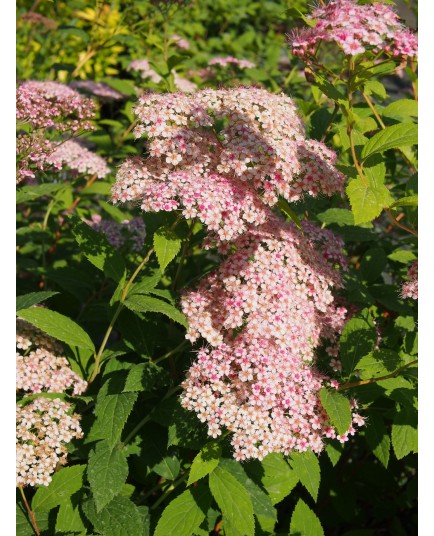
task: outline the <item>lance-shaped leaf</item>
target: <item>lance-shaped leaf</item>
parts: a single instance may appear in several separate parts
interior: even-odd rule
[[[386,150],[394,148],[407,147],[418,143],[418,129],[417,125],[405,123],[389,126],[375,134],[364,146],[362,152],[362,159],[365,160],[370,156],[376,153],[380,153]]]
[[[349,400],[341,394],[335,391],[330,391],[326,388],[322,388],[320,391],[320,400],[330,419],[331,424],[335,427],[340,435],[346,433],[351,425],[352,419],[351,409]]]

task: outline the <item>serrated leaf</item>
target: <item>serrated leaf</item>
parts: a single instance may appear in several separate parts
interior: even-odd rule
[[[370,353],[373,349],[377,340],[377,334],[374,328],[367,319],[354,317],[347,322],[342,332],[340,340],[340,357],[345,373],[350,374],[362,357]]]
[[[165,509],[159,520],[155,531],[154,536],[166,536],[170,535],[183,536],[192,536],[199,528],[206,516],[208,497],[209,493],[201,487],[199,490],[189,488],[171,502]]]
[[[372,413],[366,423],[365,437],[369,447],[381,463],[387,468],[390,454],[390,446],[391,442],[382,418]]]
[[[142,363],[132,366],[128,374],[123,392],[147,392],[152,390],[156,386],[160,386],[167,385],[168,376],[167,371],[151,362],[147,363]]]
[[[97,514],[93,501],[87,501],[83,506],[86,516],[92,523],[97,531],[106,536],[143,536],[143,528],[142,517],[136,505],[129,499],[119,494],[104,508]]]
[[[156,254],[162,273],[167,266],[175,257],[178,253],[181,247],[181,239],[172,231],[164,227],[157,230],[154,234],[153,241]]]
[[[126,272],[125,263],[122,257],[111,245],[103,234],[99,233],[75,216],[70,216],[72,227],[72,232],[79,246],[81,251],[85,256],[95,267],[104,272],[105,275],[118,283],[125,277]]]
[[[221,447],[217,442],[213,441],[204,446],[196,456],[194,459],[191,467],[187,484],[188,486],[212,472],[218,465],[221,454]]]
[[[311,451],[307,451],[302,453],[296,452],[292,453],[290,464],[300,481],[316,502],[317,499],[320,481],[320,465],[317,456]]]
[[[18,311],[17,316],[29,322],[46,333],[59,340],[66,343],[71,346],[87,349],[95,353],[95,348],[93,343],[88,334],[77,324],[69,318],[59,313],[43,308],[31,308]]]
[[[76,465],[69,467],[63,468],[58,472],[53,475],[52,480],[47,487],[39,487],[36,492],[32,500],[32,509],[36,511],[42,511],[47,512],[64,502],[68,502],[70,497],[76,492],[82,488],[83,484],[83,476],[86,465]]]
[[[188,326],[185,316],[177,309],[172,305],[162,300],[149,296],[138,294],[133,294],[128,296],[124,303],[131,311],[144,313],[151,312],[161,313],[176,322],[187,328]]]
[[[60,292],[50,291],[43,291],[41,292],[33,292],[23,295],[16,297],[16,311],[29,308],[44,301],[57,294]]]
[[[59,190],[65,187],[64,183],[60,184],[47,183],[49,184],[42,184],[34,186],[26,186],[16,191],[16,203],[22,203],[30,201],[36,199],[45,195],[49,195],[54,193]]]
[[[56,533],[63,532],[77,532],[81,534],[86,533],[86,528],[82,520],[78,506],[69,501],[61,504],[57,515],[56,522]]]
[[[388,258],[392,260],[393,261],[399,262],[405,264],[407,264],[417,258],[415,254],[411,251],[407,250],[395,250],[393,253],[388,255]]]
[[[99,393],[95,409],[95,413],[97,418],[90,432],[87,437],[88,441],[100,439],[106,439],[110,447],[114,447],[116,443],[120,440],[123,429],[131,412],[138,395],[137,393],[133,392],[113,394],[107,394],[108,387],[103,386]]]
[[[273,533],[275,525],[277,521],[277,512],[273,505],[269,496],[251,479],[248,476],[240,463],[232,459],[226,459],[222,458],[220,462],[219,466],[226,470],[236,478],[240,484],[242,484],[249,494],[253,505],[254,513],[262,530],[266,532]]]
[[[290,536],[324,536],[324,532],[320,521],[316,515],[306,504],[302,499],[299,499],[292,515],[290,527]]]
[[[128,294],[128,295],[135,294],[146,294],[153,290],[158,283],[161,279],[161,272],[158,270],[150,276],[146,276],[132,286]]]
[[[346,188],[346,191],[349,198],[354,218],[354,223],[357,225],[371,221],[381,214],[383,208],[388,207],[393,203],[393,199],[387,187],[382,182],[383,179],[379,176],[373,180],[366,177],[367,182],[360,177],[351,180]]]
[[[385,99],[387,96],[386,90],[383,84],[380,82],[376,80],[368,80],[364,86],[365,93],[369,95],[373,93],[373,94],[378,95],[381,99]]]
[[[354,225],[354,217],[351,211],[347,209],[335,208],[331,208],[317,215],[318,219],[323,223],[327,224],[336,223],[340,226],[349,225]]]
[[[392,443],[395,454],[398,460],[412,452],[416,453],[418,449],[417,413],[413,408],[404,407],[400,409],[395,416],[392,425]]]
[[[99,441],[96,445],[95,449],[90,452],[87,473],[90,486],[95,502],[97,513],[103,508],[119,493],[127,478],[128,474],[128,465],[127,460],[119,444],[112,447],[108,441]]]
[[[209,487],[222,513],[223,518],[223,522],[227,536],[254,536],[255,529],[254,528],[253,506],[248,492],[230,473],[218,466],[209,476]]]
[[[159,475],[168,480],[175,480],[179,473],[180,469],[180,462],[178,458],[174,456],[165,456],[162,461],[153,466],[152,470]]]
[[[369,379],[383,376],[395,371],[401,365],[401,359],[397,352],[387,349],[382,349],[380,350],[376,350],[363,357],[356,365],[356,369],[360,371],[360,379]]]
[[[418,195],[415,195],[411,196],[407,196],[400,199],[394,202],[391,206],[391,208],[393,208],[399,206],[408,206],[417,207],[418,205]]]
[[[339,460],[343,452],[343,446],[342,444],[335,441],[332,441],[326,445],[325,450],[333,466],[335,466]]]
[[[401,99],[391,103],[383,109],[382,113],[383,117],[394,119],[400,122],[413,121],[413,117],[418,117],[418,105],[417,101],[410,99]]]
[[[265,489],[270,497],[272,504],[276,504],[282,501],[285,497],[289,495],[300,479],[285,460],[282,454],[278,453],[270,453],[260,462],[261,470],[260,477],[262,485]]]
[[[412,124],[398,124],[387,127],[376,134],[366,143],[362,150],[362,159],[365,160],[370,156],[376,153],[380,153],[388,149],[405,147],[417,144],[418,140],[417,138],[418,130],[417,126]]]
[[[321,389],[319,394],[321,402],[329,417],[332,425],[337,429],[339,435],[342,435],[348,431],[352,421],[352,416],[350,402],[345,396],[335,391],[330,391],[325,387]]]

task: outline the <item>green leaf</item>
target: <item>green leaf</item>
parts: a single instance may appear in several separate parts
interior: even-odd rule
[[[90,452],[87,473],[88,478],[95,502],[97,513],[103,508],[119,493],[127,478],[128,474],[128,465],[127,460],[119,443],[113,447],[107,441],[99,441],[96,445],[95,449]]]
[[[16,519],[15,536],[35,536],[35,532],[27,511],[24,505],[17,502],[16,507]],[[34,514],[38,527],[42,534],[45,534],[45,532],[48,528],[48,512],[34,512]]]
[[[362,358],[356,365],[356,369],[360,371],[360,379],[366,379],[375,378],[389,374],[397,369],[401,363],[401,358],[395,351],[388,349],[382,349],[380,350],[375,350]]]
[[[181,247],[181,239],[172,231],[163,226],[154,233],[153,241],[156,254],[162,273],[169,263],[175,258]]]
[[[352,416],[350,402],[346,397],[336,391],[330,391],[325,387],[321,389],[319,394],[321,402],[329,417],[332,425],[337,429],[339,435],[342,435],[348,431],[352,421]]]
[[[168,456],[164,457],[162,461],[157,464],[151,469],[156,473],[164,478],[168,480],[175,480],[179,473],[180,469],[180,462],[178,458],[174,456]]]
[[[64,183],[60,184],[47,183],[49,184],[42,184],[34,186],[26,186],[16,191],[16,203],[22,203],[30,201],[36,199],[45,195],[51,194],[65,187]]]
[[[380,82],[376,80],[368,80],[364,86],[365,93],[369,95],[374,94],[378,96],[382,99],[384,99],[387,97],[387,93],[385,88],[383,84]]]
[[[373,325],[367,318],[354,317],[345,324],[340,340],[340,357],[345,373],[350,374],[353,370],[360,359],[372,351],[377,341],[377,334]]]
[[[366,424],[365,437],[369,447],[381,463],[387,468],[390,454],[390,444],[391,442],[382,418],[375,414],[370,414]]]
[[[100,390],[95,408],[95,413],[97,418],[90,432],[87,437],[87,441],[102,439],[106,439],[112,449],[120,439],[123,429],[130,414],[137,398],[138,394],[133,392],[123,393],[108,394],[110,381],[107,381]]]
[[[226,536],[254,536],[255,528],[254,529],[253,505],[247,490],[228,472],[220,467],[217,467],[209,476],[209,487],[222,513],[225,532]]]
[[[383,117],[391,118],[400,122],[400,123],[404,122],[413,121],[413,118],[418,118],[418,105],[417,101],[410,99],[401,99],[391,103],[383,109],[382,113]]]
[[[320,465],[317,456],[311,451],[307,451],[302,453],[297,452],[291,453],[291,457],[290,464],[300,481],[316,502],[317,499],[320,481]]]
[[[76,346],[80,348],[88,349],[95,353],[95,348],[93,343],[88,334],[77,324],[69,318],[59,313],[43,308],[30,308],[18,311],[17,316],[29,322],[33,325],[55,338],[72,346]]]
[[[360,177],[351,180],[346,188],[346,191],[349,198],[354,218],[354,223],[357,225],[364,223],[369,222],[378,217],[384,208],[389,206],[393,203],[393,199],[387,187],[383,184],[384,178],[384,168],[381,166],[375,166],[371,168],[365,168],[365,181]]]
[[[297,215],[286,200],[284,198],[280,198],[278,202],[278,208],[283,212],[289,217],[291,221],[293,221],[297,228],[301,230],[301,224],[299,219]]]
[[[115,222],[120,223],[121,223],[126,220],[129,220],[129,215],[128,215],[117,207],[102,200],[99,200],[98,203],[101,207]]]
[[[122,257],[111,245],[103,234],[99,233],[75,216],[70,216],[72,227],[72,232],[79,246],[81,251],[85,256],[95,267],[104,272],[105,275],[118,283],[125,277],[126,270],[124,261]]]
[[[104,508],[97,514],[93,501],[89,501],[83,505],[85,513],[94,526],[96,531],[106,536],[143,536],[143,526],[142,517],[136,505],[128,498],[121,495],[118,495]]]
[[[393,208],[399,206],[410,206],[417,207],[418,205],[418,196],[416,193],[416,195],[404,197],[394,202],[391,206],[391,208]]]
[[[187,484],[188,486],[212,472],[218,465],[221,455],[221,447],[217,442],[213,441],[204,446],[196,456],[194,459],[191,467]]]
[[[263,531],[270,533],[274,533],[274,527],[277,521],[277,512],[273,505],[269,496],[252,480],[248,476],[240,463],[232,459],[226,459],[222,458],[220,462],[219,466],[227,471],[235,477],[238,481],[248,492],[253,505],[254,513]]]
[[[182,536],[192,536],[199,528],[206,516],[207,509],[205,507],[206,497],[202,491],[195,488],[189,488],[171,502],[165,509],[159,520],[155,531],[154,536],[167,536],[171,535]]]
[[[42,292],[33,292],[23,295],[16,297],[16,311],[32,307],[34,305],[42,302],[55,295],[60,293],[53,291],[44,291]]]
[[[335,466],[339,460],[343,452],[343,446],[342,444],[335,441],[332,441],[326,445],[325,450],[333,466]]]
[[[82,488],[83,484],[83,476],[86,465],[77,465],[69,467],[63,468],[58,472],[53,475],[52,480],[47,487],[39,487],[36,492],[32,500],[32,509],[36,511],[41,511],[48,512],[53,508],[66,502],[69,502],[69,497]]]
[[[163,386],[168,384],[168,375],[167,371],[151,362],[147,363],[142,363],[135,365],[133,365],[128,374],[123,392],[147,392],[152,391],[153,388]]]
[[[399,262],[405,264],[407,264],[412,261],[416,260],[416,256],[412,251],[406,250],[402,250],[398,249],[393,252],[393,253],[388,255],[388,258],[392,260],[393,261]]]
[[[116,78],[106,77],[100,80],[105,83],[114,89],[128,96],[136,96],[136,88],[131,80],[124,80]]]
[[[172,320],[180,324],[186,328],[188,327],[187,321],[184,315],[172,305],[162,300],[152,297],[139,294],[133,294],[128,296],[124,303],[131,311],[144,313],[149,312],[163,313],[163,314]]]
[[[63,532],[78,532],[81,534],[86,534],[86,528],[81,517],[80,512],[78,506],[69,501],[61,504],[57,515],[56,522],[56,533]]]
[[[282,454],[278,453],[269,453],[260,463],[261,468],[260,475],[261,483],[270,497],[272,504],[276,504],[282,501],[286,496],[287,497],[299,481],[298,477],[285,460]]]
[[[134,284],[129,291],[128,295],[137,294],[147,294],[152,291],[161,279],[162,273],[158,270],[151,275],[144,277],[138,282]]]
[[[354,217],[351,211],[347,209],[331,208],[317,215],[318,219],[323,223],[327,224],[336,223],[340,226],[350,225],[354,225]]]
[[[399,124],[390,126],[380,131],[371,138],[362,149],[362,159],[365,160],[370,156],[376,153],[380,153],[388,149],[405,147],[417,144],[417,138],[418,130],[417,125],[409,124]]]
[[[290,536],[324,536],[324,531],[320,521],[316,515],[306,504],[302,499],[299,499],[294,510],[291,518],[290,531]]]
[[[395,454],[398,460],[412,452],[416,453],[418,449],[417,417],[417,412],[412,408],[405,407],[400,409],[395,416],[392,425],[392,443]]]

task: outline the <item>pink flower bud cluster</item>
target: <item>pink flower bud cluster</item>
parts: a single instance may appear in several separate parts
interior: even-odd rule
[[[26,121],[36,128],[46,128],[53,127],[62,132],[69,131],[90,130],[94,128],[91,121],[94,116],[95,105],[92,100],[82,96],[75,90],[65,85],[50,81],[26,81],[17,88],[17,107],[16,111],[17,119]]]
[[[179,49],[183,49],[186,50],[190,48],[190,45],[188,41],[180,36],[176,34],[173,34],[170,38]]]
[[[119,170],[113,190],[113,201],[137,201],[145,211],[169,211],[181,209],[186,219],[198,217],[221,240],[230,240],[247,230],[250,226],[265,223],[269,210],[266,205],[275,206],[280,195],[289,201],[297,201],[305,194],[313,195],[343,193],[344,177],[334,166],[336,155],[319,142],[305,138],[302,122],[297,115],[293,101],[285,95],[273,95],[262,89],[250,88],[237,88],[226,90],[202,90],[191,95],[175,94],[144,94],[135,109],[139,122],[134,131],[136,137],[147,136],[150,157],[146,160],[135,157],[124,162]]]
[[[334,358],[339,336],[346,318],[346,309],[335,302],[332,292],[342,286],[340,270],[347,268],[342,253],[343,242],[329,230],[321,229],[309,222],[302,222],[302,230],[276,216],[272,210],[280,196],[289,201],[296,201],[304,195],[343,193],[344,177],[334,167],[336,156],[322,144],[305,138],[303,126],[289,97],[254,88],[237,88],[228,90],[203,90],[191,95],[174,94],[142,96],[135,110],[139,120],[135,133],[136,137],[147,136],[149,158],[134,157],[121,164],[113,190],[114,201],[135,201],[146,211],[180,210],[186,219],[199,218],[208,233],[204,247],[216,246],[225,258],[216,270],[202,279],[196,288],[184,293],[181,307],[189,322],[187,337],[190,341],[204,340],[210,345],[201,349],[183,384],[182,406],[196,412],[212,437],[220,436],[223,428],[233,432],[232,443],[236,459],[261,458],[271,452],[322,451],[324,438],[336,438],[344,443],[364,421],[356,412],[347,432],[340,437],[331,424],[318,397],[321,387],[337,388],[338,384],[314,368],[316,349],[327,341]]]
[[[110,86],[102,82],[98,82],[91,80],[80,80],[69,83],[69,87],[83,91],[91,94],[99,98],[103,101],[121,100],[127,96],[117,91]]]
[[[418,261],[414,261],[408,272],[407,276],[409,280],[402,285],[401,291],[401,295],[404,299],[411,298],[417,301],[418,297]]]
[[[138,217],[134,218],[131,220],[125,220],[120,223],[110,220],[105,220],[98,214],[93,214],[90,221],[85,219],[85,222],[98,232],[102,232],[106,237],[112,246],[118,249],[128,245],[132,251],[139,252],[143,251],[144,242],[146,235],[146,227],[142,218]]]
[[[85,148],[79,141],[69,140],[59,143],[47,159],[47,162],[58,168],[68,167],[69,169],[77,172],[91,175],[95,175],[99,178],[103,178],[111,171],[104,158]]]
[[[54,147],[53,143],[43,137],[42,133],[38,132],[30,135],[19,135],[16,141],[17,163],[17,171],[16,180],[17,184],[25,180],[29,181],[36,178],[37,171],[52,169],[53,166],[48,161]],[[61,169],[61,165],[55,164],[55,170]]]
[[[72,440],[82,438],[83,434],[79,422],[79,416],[72,413],[72,405],[58,398],[52,399],[40,397],[22,407],[17,404],[16,415],[17,430],[16,435],[16,458],[17,486],[36,485],[48,486],[52,479],[52,475],[58,464],[66,464],[67,451],[66,444]]]
[[[17,485],[48,485],[58,464],[66,463],[67,450],[66,446],[72,439],[83,437],[79,422],[80,416],[72,413],[72,405],[59,399],[40,397],[24,406],[17,405],[16,414],[17,427],[16,438]],[[17,351],[16,371],[17,375],[16,388],[33,393],[61,393],[72,388],[74,396],[83,393],[87,387],[87,382],[70,369],[67,359],[56,355],[63,352],[61,345],[53,338],[21,319],[17,319]]]
[[[256,67],[256,64],[244,59],[240,60],[232,56],[228,56],[224,57],[216,57],[210,60],[208,64],[209,66],[213,66],[217,65],[223,67],[225,67],[229,65],[233,65],[241,69],[253,68]]]
[[[336,43],[346,55],[354,56],[370,50],[375,54],[382,52],[394,57],[417,57],[417,37],[401,23],[399,17],[391,7],[380,2],[359,4],[354,0],[331,0],[325,5],[319,5],[308,17],[314,24],[313,26],[294,33],[289,39],[292,46],[293,54],[298,56],[315,55],[318,43],[323,41]]]
[[[149,61],[145,58],[140,59],[136,59],[132,61],[127,68],[127,70],[131,71],[138,71],[143,79],[149,78],[153,82],[158,84],[162,80],[161,76],[156,73],[154,69],[151,68]]]

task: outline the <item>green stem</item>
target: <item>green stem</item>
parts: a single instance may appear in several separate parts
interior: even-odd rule
[[[156,509],[175,489],[187,479],[188,475],[187,473],[186,473],[172,484],[159,498],[150,508],[152,510]]]
[[[184,340],[174,349],[168,352],[162,356],[153,361],[155,365],[177,353],[185,347],[188,343]]]
[[[393,378],[399,375],[401,371],[417,363],[419,360],[414,360],[399,368],[392,373],[387,375],[376,378],[366,379],[368,380],[362,380],[345,384],[338,387],[337,391],[341,391],[347,389],[364,385],[366,385]]]
[[[136,435],[141,428],[151,419],[151,414],[149,414],[137,424],[134,428],[128,435],[123,442],[124,444],[128,444]]]
[[[18,486],[23,500],[28,513],[32,524],[34,529],[37,536],[40,536],[40,532],[38,527],[34,513],[31,509],[28,503],[22,486]]]
[[[364,92],[362,92],[362,95],[370,108],[372,111],[378,123],[382,129],[385,129],[386,127],[375,107],[368,95]]]

